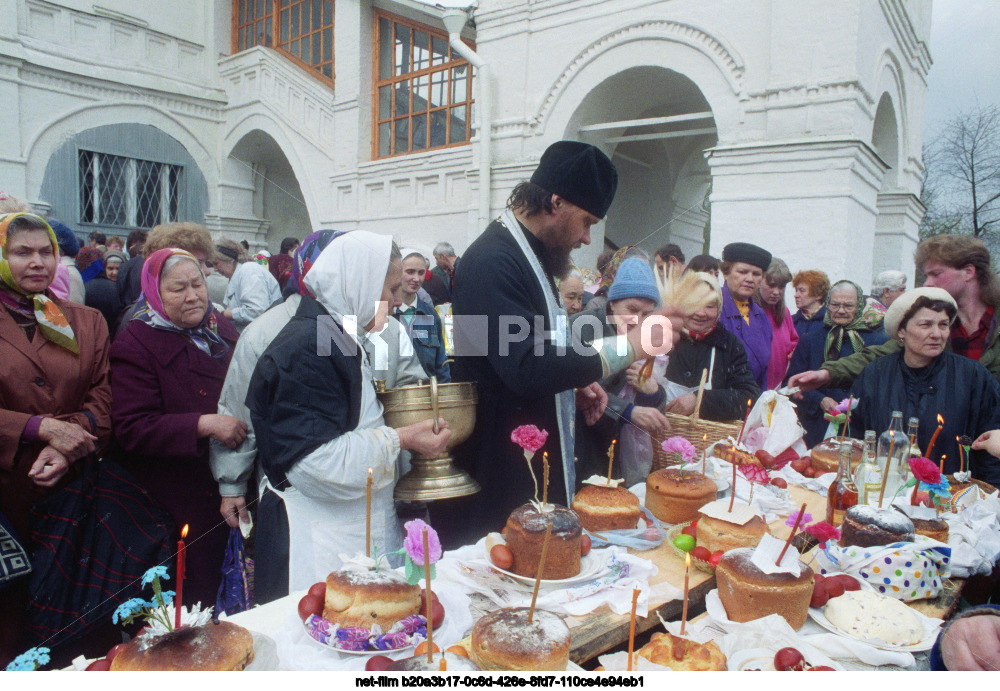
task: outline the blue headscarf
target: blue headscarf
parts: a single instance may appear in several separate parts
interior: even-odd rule
[[[291,272],[291,277],[286,285],[284,292],[285,296],[297,293],[314,297],[310,291],[304,287],[302,280],[322,251],[336,238],[349,231],[326,230],[315,231],[306,237],[295,251],[293,264]]]

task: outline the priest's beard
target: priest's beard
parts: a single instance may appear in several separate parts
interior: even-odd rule
[[[542,263],[544,268],[553,279],[562,279],[573,266],[570,256],[570,249],[563,247],[551,247],[545,244],[542,257]]]

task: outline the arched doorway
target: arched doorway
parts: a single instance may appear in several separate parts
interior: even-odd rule
[[[254,249],[264,248],[273,253],[278,252],[282,238],[293,236],[301,239],[313,231],[303,194],[297,178],[287,157],[273,137],[262,130],[255,129],[242,136],[229,154],[229,158],[242,179],[252,186],[252,194],[242,195],[241,200],[248,208],[237,210],[235,215],[261,220],[252,236],[246,238]]]
[[[609,246],[638,245],[651,254],[668,242],[679,245],[687,257],[702,253],[708,242],[709,210],[707,200],[711,187],[711,174],[703,152],[718,142],[715,118],[703,93],[692,80],[680,73],[664,67],[645,65],[626,69],[604,80],[585,97],[573,114],[566,131],[566,137],[588,141],[602,148],[613,160],[619,172],[618,192],[605,224],[604,236]]]

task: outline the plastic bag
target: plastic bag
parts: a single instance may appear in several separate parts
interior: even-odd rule
[[[778,456],[788,448],[794,448],[800,455],[805,455],[808,449],[802,440],[805,432],[797,417],[794,404],[785,396],[770,390],[761,394],[746,420],[744,438],[744,444],[752,453],[762,448],[774,456]]]
[[[610,545],[618,545],[634,549],[639,551],[652,549],[662,544],[666,537],[666,531],[663,527],[663,524],[652,515],[647,508],[641,507],[644,517],[642,527],[626,530],[615,530],[601,531],[597,533],[586,531],[591,536],[593,548],[600,548]]]
[[[247,610],[253,606],[253,591],[252,584],[253,560],[246,557],[245,553],[243,536],[239,528],[231,528],[221,571],[222,575],[222,581],[219,588],[215,609],[216,614],[223,612],[228,615]]]

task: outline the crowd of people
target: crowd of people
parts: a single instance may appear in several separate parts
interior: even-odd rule
[[[825,438],[828,414],[849,395],[859,402],[850,433],[887,429],[893,409],[919,419],[918,445],[925,448],[943,412],[946,426],[937,448],[946,455],[945,472],[958,470],[959,456],[948,440],[964,435],[977,439],[969,464],[974,477],[1000,485],[1000,341],[996,311],[1000,288],[984,243],[968,236],[938,236],[920,244],[916,256],[924,287],[908,289],[902,272],[882,271],[869,289],[813,267],[795,272],[764,247],[741,241],[687,260],[678,245],[665,245],[651,257],[634,245],[600,254],[595,273],[572,265],[569,252],[590,242],[590,228],[606,216],[617,189],[617,172],[608,157],[591,145],[565,141],[548,147],[531,177],[513,189],[505,211],[459,256],[445,241],[427,253],[372,232],[323,230],[283,241],[275,255],[212,234],[196,222],[170,223],[120,238],[93,232],[83,248],[73,230],[6,195],[0,201],[0,369],[0,507],[4,523],[30,554],[41,548],[35,505],[57,505],[94,488],[80,480],[96,467],[118,467],[161,514],[165,535],[143,558],[122,547],[123,562],[154,559],[173,544],[182,525],[188,528],[186,601],[215,604],[229,530],[255,523],[255,600],[264,603],[321,580],[347,556],[364,551],[365,488],[371,487],[372,542],[380,555],[398,549],[402,537],[392,487],[409,466],[410,453],[441,454],[452,434],[444,418],[393,429],[385,424],[375,385],[410,386],[427,380],[476,382],[479,399],[474,433],[452,453],[483,489],[472,497],[431,502],[424,508],[447,548],[469,543],[502,526],[509,513],[531,495],[535,479],[509,434],[523,423],[546,428],[550,501],[566,504],[583,478],[606,469],[608,445],[615,441],[617,473],[632,485],[649,474],[653,440],[669,435],[671,414],[739,422],[762,391],[797,386],[796,408],[809,446]],[[46,608],[25,576],[0,590],[0,668],[20,651],[47,638],[38,613]],[[706,297],[695,307],[661,303],[662,283],[687,275]],[[126,578],[105,599],[123,600],[136,594]],[[602,326],[587,337],[574,326],[590,316]],[[440,305],[450,305],[455,332],[447,338]],[[68,614],[85,618],[83,599]],[[796,312],[784,303],[790,283]]]

